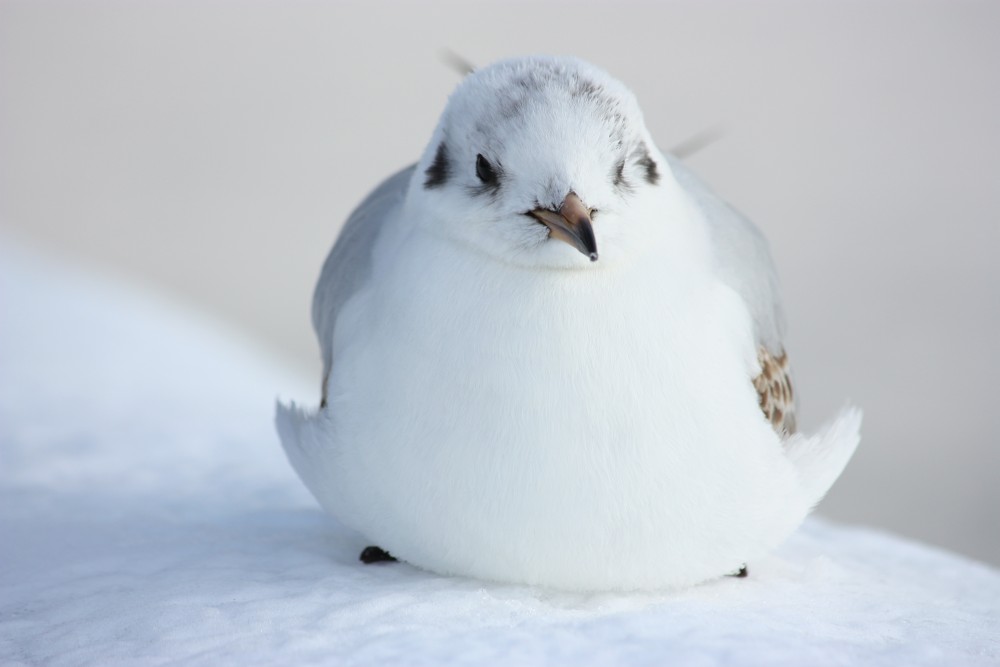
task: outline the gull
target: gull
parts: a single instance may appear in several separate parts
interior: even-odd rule
[[[861,412],[848,406],[813,435],[799,433],[775,270],[764,237],[678,160],[657,150],[635,97],[625,85],[595,66],[574,58],[526,57],[501,61],[467,75],[453,92],[419,162],[386,179],[352,213],[324,264],[314,295],[312,318],[322,353],[322,395],[318,409],[279,404],[275,422],[292,467],[326,510],[374,544],[362,553],[362,561],[401,560],[436,573],[581,591],[670,589],[746,571],[744,565],[763,558],[793,532],[839,476],[858,444]]]

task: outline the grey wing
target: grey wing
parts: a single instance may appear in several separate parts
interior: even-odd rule
[[[678,159],[668,155],[667,160],[676,180],[702,210],[708,223],[715,253],[716,267],[724,283],[738,293],[746,303],[754,324],[761,374],[752,380],[758,392],[762,411],[779,433],[795,433],[795,397],[792,391],[790,368],[783,344],[785,325],[780,300],[777,274],[766,240],[754,224],[722,200],[697,176]]]
[[[327,379],[333,363],[333,334],[340,310],[347,301],[369,279],[372,262],[372,252],[383,222],[403,201],[414,167],[410,166],[398,172],[381,183],[350,215],[325,261],[314,292],[312,308],[312,322],[320,345],[323,363],[322,389],[323,393],[321,405],[325,405]]]

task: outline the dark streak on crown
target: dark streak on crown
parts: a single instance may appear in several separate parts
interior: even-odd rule
[[[446,144],[443,140],[438,147],[433,161],[426,171],[426,179],[423,186],[428,189],[439,187],[443,185],[447,182],[450,172],[450,168]]]
[[[580,96],[592,99],[599,99],[606,94],[603,87],[594,82],[581,78],[574,83],[576,84],[572,94],[576,97]]]
[[[521,116],[528,99],[534,92],[550,86],[565,87],[572,98],[586,101],[609,125],[608,136],[612,143],[619,145],[624,143],[626,132],[626,121],[620,101],[602,85],[576,72],[568,71],[558,65],[540,64],[532,70],[523,73],[512,81],[512,86],[506,91],[508,98],[499,109],[499,117],[506,119],[512,119]],[[478,127],[482,132],[488,128]]]

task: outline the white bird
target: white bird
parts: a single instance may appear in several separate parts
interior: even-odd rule
[[[575,590],[630,590],[684,586],[729,574],[770,552],[794,530],[841,473],[859,440],[860,411],[848,408],[813,437],[797,434],[774,268],[764,239],[752,224],[718,198],[676,159],[658,152],[634,96],[624,85],[593,65],[570,58],[531,57],[506,60],[469,74],[454,91],[419,163],[388,178],[353,212],[325,263],[314,296],[312,315],[323,357],[323,398],[318,410],[278,405],[277,426],[291,464],[325,509],[381,547],[365,550],[363,561],[394,557],[438,573]]]

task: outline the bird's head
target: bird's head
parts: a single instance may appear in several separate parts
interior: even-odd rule
[[[577,59],[534,57],[502,61],[468,75],[453,93],[415,173],[409,200],[422,210],[421,222],[435,233],[460,241],[505,262],[530,266],[587,267],[627,253],[628,249],[643,242],[642,212],[654,206],[669,169],[652,142],[634,95],[621,83],[599,69]]]

